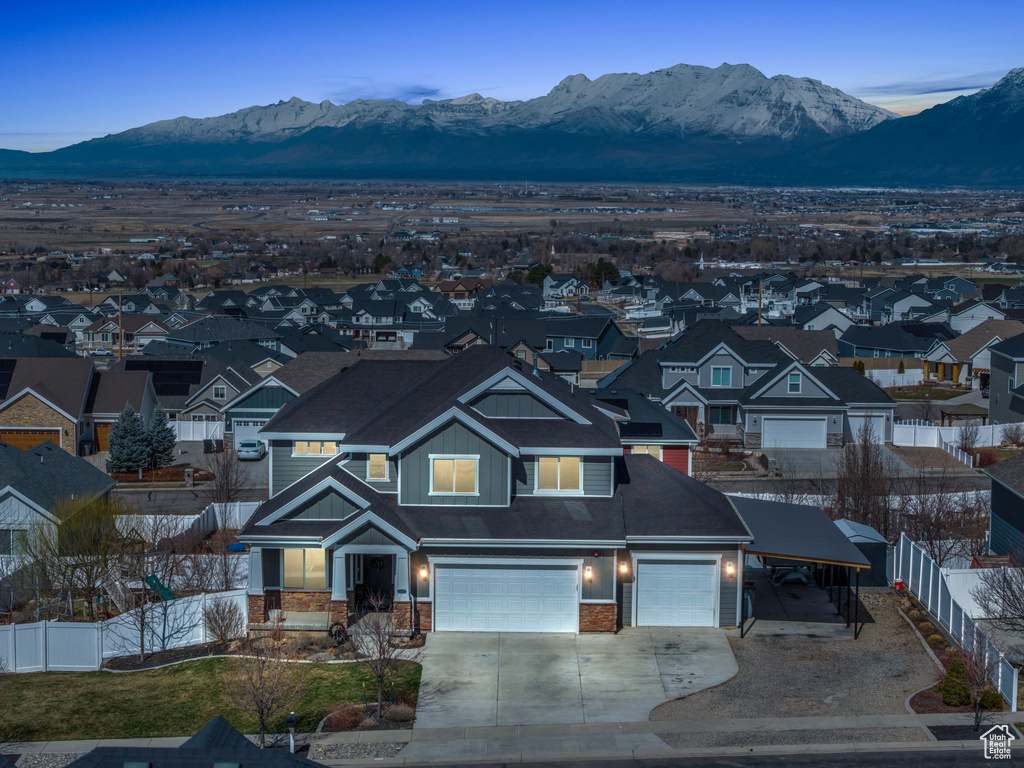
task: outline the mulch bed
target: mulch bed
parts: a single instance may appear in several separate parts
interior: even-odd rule
[[[116,472],[110,473],[112,478],[119,483],[184,482],[184,476],[187,465],[176,465],[153,470],[144,470],[140,480],[138,472]],[[213,474],[206,470],[194,467],[194,482],[204,482],[212,479]]]
[[[983,733],[988,730],[988,726],[983,723],[980,730],[975,731],[971,725],[957,726],[928,726],[928,729],[938,741],[977,741]]]
[[[200,645],[196,645],[156,652],[147,655],[145,660],[140,662],[138,654],[113,658],[105,660],[104,667],[108,669],[120,671],[135,671],[148,669],[182,661],[217,655],[229,655],[231,644],[226,642],[213,642]]]
[[[957,713],[973,714],[973,707],[968,705],[955,707],[947,705],[943,702],[939,684],[938,683],[932,687],[918,693],[913,696],[910,701],[911,708],[918,714]],[[986,712],[997,711],[1006,711],[1005,706],[997,710],[985,710]]]

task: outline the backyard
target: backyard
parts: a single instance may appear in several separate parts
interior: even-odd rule
[[[915,385],[909,386],[886,387],[884,391],[896,400],[920,400],[928,397],[936,401],[944,401],[967,394],[967,389],[954,389],[944,388],[932,385]]]
[[[54,672],[10,675],[6,683],[5,701],[0,702],[0,732],[7,723],[12,726],[17,739],[27,741],[178,736],[192,735],[216,715],[222,715],[245,734],[257,731],[256,721],[236,709],[225,692],[231,674],[228,659],[203,659],[154,670],[126,673],[91,672],[75,673]],[[302,694],[294,705],[298,732],[312,732],[329,710],[342,703],[362,703],[364,682],[373,691],[372,676],[358,663],[339,664],[298,664]],[[395,689],[395,698],[414,703],[418,694],[421,666],[403,661],[402,675]],[[284,720],[271,728],[284,729]]]

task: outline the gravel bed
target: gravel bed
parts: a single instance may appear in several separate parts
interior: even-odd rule
[[[346,759],[367,758],[388,758],[396,756],[402,748],[407,745],[404,743],[365,743],[361,744],[351,744],[313,745],[308,756],[313,761],[330,761]]]
[[[923,730],[916,727],[895,728],[765,731],[708,733],[658,734],[674,748],[699,747],[748,747],[774,745],[854,743],[915,742],[930,741]]]
[[[44,754],[24,754],[18,764],[19,768],[63,768],[87,753],[48,753]]]
[[[859,639],[748,636],[742,639],[736,634],[730,641],[740,670],[736,676],[722,685],[661,705],[652,711],[650,720],[690,720],[738,718],[906,714],[904,701],[910,694],[936,681],[939,672],[904,619],[896,611],[902,600],[894,594],[862,594],[861,600],[876,622],[865,625]],[[687,734],[664,736],[671,746],[682,746]]]

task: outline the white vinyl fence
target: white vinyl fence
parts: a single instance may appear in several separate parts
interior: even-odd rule
[[[0,626],[0,660],[10,671],[20,673],[47,671],[94,671],[100,669],[104,659],[139,653],[140,634],[137,610],[103,622],[89,623],[56,622],[52,621]],[[206,607],[215,601],[234,601],[244,616],[247,608],[245,589],[205,594],[154,604],[146,618],[146,653],[204,643],[210,641],[203,618]]]
[[[195,421],[180,420],[168,422],[176,431],[177,441],[200,441],[210,439],[224,439],[224,421]]]
[[[902,386],[913,386],[923,383],[923,369],[918,368],[907,370],[902,374],[896,369],[869,369],[864,373],[867,377],[879,386],[884,388]]]
[[[222,520],[226,529],[241,529],[246,522],[261,502],[235,502],[227,504],[215,503],[209,505],[198,515],[193,524],[193,532],[204,538],[219,528]]]
[[[919,447],[942,447],[943,442],[955,445],[959,443],[960,426],[941,427],[919,420],[897,422],[893,427],[893,444],[898,446]],[[1003,439],[1003,429],[1011,425],[1005,424],[977,426],[978,432],[977,447],[999,446]]]
[[[992,679],[993,686],[1000,692],[1013,711],[1017,711],[1018,670],[1010,663],[972,618],[979,610],[973,600],[966,605],[958,601],[957,596],[962,596],[965,584],[961,575],[951,580],[948,572],[932,561],[920,546],[901,533],[894,558],[895,566],[895,578],[903,581],[905,586],[938,621],[962,648],[971,652],[976,642],[981,644],[987,657],[994,657],[998,660]]]

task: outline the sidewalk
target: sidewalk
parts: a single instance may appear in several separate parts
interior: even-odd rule
[[[467,727],[296,735],[296,743],[328,746],[381,745],[405,745],[397,757],[362,757],[355,759],[320,759],[327,765],[383,765],[400,766],[433,763],[527,762],[539,760],[626,759],[708,756],[910,750],[980,749],[978,741],[935,741],[922,730],[927,726],[971,725],[973,716],[966,714],[844,716],[840,717],[747,718],[712,720]],[[806,743],[747,747],[700,747],[671,749],[656,734],[707,733],[746,733],[819,730],[829,732],[846,730],[897,729],[914,729],[920,740],[904,741]],[[30,754],[82,753],[99,746],[135,746],[176,747],[187,737],[114,740],[62,741],[11,744],[1,751]],[[997,723],[1013,723],[1024,718],[1018,711],[987,715],[981,733]]]

